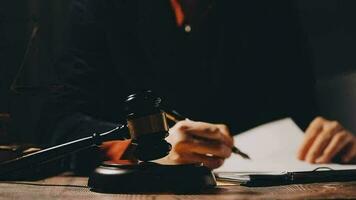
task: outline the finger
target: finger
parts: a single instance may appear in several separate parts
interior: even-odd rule
[[[231,137],[231,133],[228,127],[229,126],[227,126],[223,124],[219,124],[217,125],[219,129],[222,134],[223,138],[223,142],[230,147],[233,147],[234,145],[234,141],[232,135]]]
[[[356,163],[356,139],[354,138],[351,143],[351,146],[349,151],[342,157],[342,161],[345,163],[351,163],[349,162]]]
[[[207,167],[211,169],[215,169],[219,167],[224,163],[224,159],[217,157],[212,157],[198,154],[192,153],[189,153],[185,154],[180,154],[176,161],[176,162],[181,163],[200,163]]]
[[[298,152],[298,158],[301,160],[305,160],[306,158],[307,153],[310,148],[318,135],[321,131],[323,126],[323,124],[325,121],[325,119],[321,117],[317,117],[317,118],[313,120],[307,129],[305,134],[303,142]]]
[[[340,131],[341,127],[338,122],[329,122],[331,123],[327,123],[323,128],[323,131],[318,135],[308,151],[305,160],[311,163],[314,163],[317,158],[320,157],[329,143],[334,135],[338,132]]]
[[[231,148],[222,143],[206,143],[205,141],[197,140],[193,140],[191,141],[184,141],[180,142],[175,145],[174,149],[178,154],[181,153],[194,153],[202,155],[209,155],[222,158],[226,158],[230,157],[231,153]]]
[[[221,138],[219,139],[215,139],[215,140],[203,138],[199,136],[193,135],[192,137],[196,139],[200,139],[201,141],[205,141],[209,143],[223,143],[231,148],[232,148],[234,144],[233,140],[233,136],[232,138],[229,128],[226,125],[222,124],[218,124],[216,125],[220,132],[221,136]]]
[[[219,128],[216,125],[203,122],[199,122],[184,120],[186,121],[181,121],[179,122],[175,125],[178,131],[188,134],[203,138],[209,139],[213,140],[224,141],[224,139],[221,133]]]
[[[316,161],[316,163],[330,163],[335,156],[336,155],[348,144],[350,143],[352,139],[346,130],[341,132],[337,133],[332,139],[329,144],[325,149],[321,157],[319,157]]]

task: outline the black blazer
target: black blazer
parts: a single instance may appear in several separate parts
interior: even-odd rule
[[[53,97],[44,110],[41,133],[43,143],[50,145],[111,128],[124,119],[122,102],[129,93],[144,89],[153,89],[169,105],[192,119],[218,123],[225,123],[230,126],[233,133],[238,133],[251,127],[274,119],[291,116],[304,128],[311,120],[315,113],[313,72],[305,37],[298,22],[296,12],[290,0],[265,1],[261,0],[238,1],[226,0],[216,0],[208,14],[204,16],[199,24],[193,24],[191,33],[185,33],[183,28],[177,28],[174,15],[169,0],[74,0],[71,10],[68,34],[68,45],[64,54],[55,66],[59,83],[65,85],[64,89]]]

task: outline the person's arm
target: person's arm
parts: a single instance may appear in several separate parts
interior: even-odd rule
[[[104,24],[101,16],[103,13],[101,4],[103,1],[89,0],[76,0],[71,3],[70,17],[68,26],[66,46],[64,53],[56,63],[54,68],[58,86],[62,86],[48,100],[42,109],[42,114],[40,122],[40,142],[43,147],[48,147],[74,140],[84,137],[110,130],[118,126],[123,115],[122,103],[124,101],[120,95],[126,95],[125,91],[118,91],[121,85],[114,75],[113,68],[107,44]],[[72,169],[79,173],[87,174],[93,169],[102,158],[103,154],[99,153],[100,149],[96,148],[92,148],[73,155],[73,158],[71,163]],[[119,88],[112,92],[111,86]]]
[[[42,144],[50,146],[96,133],[106,131],[116,127],[120,117],[120,113],[117,113],[120,102],[117,102],[117,107],[112,107],[113,113],[116,112],[117,117],[115,122],[112,115],[108,114],[113,98],[110,94],[110,86],[116,84],[112,75],[112,64],[106,44],[106,38],[103,24],[100,20],[100,1],[77,0],[72,3],[70,15],[68,37],[65,50],[63,56],[55,63],[55,72],[58,80],[57,83],[64,87],[55,94],[51,96],[50,100],[44,109],[44,115],[42,123]],[[121,98],[113,95],[116,99]],[[119,94],[119,91],[114,92]]]

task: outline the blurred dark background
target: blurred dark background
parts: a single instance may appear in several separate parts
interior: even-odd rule
[[[9,88],[23,59],[26,47],[32,28],[36,23],[40,24],[40,31],[28,60],[25,64],[25,68],[18,82],[25,85],[49,85],[53,79],[51,71],[51,67],[61,51],[65,32],[65,23],[67,19],[68,7],[71,0],[23,0],[19,1],[9,0],[1,0],[0,5],[0,113],[11,113],[10,134],[23,142],[36,142],[34,138],[36,125],[39,117],[39,112],[42,103],[46,97],[42,96],[14,94]],[[294,0],[295,6],[300,12],[300,18],[303,26],[309,37],[313,55],[312,56],[315,68],[315,74],[317,78],[316,93],[322,113],[326,117],[339,120],[349,129],[356,132],[356,96],[356,26],[355,22],[356,16],[356,1],[350,0],[318,0],[314,1],[306,0]]]

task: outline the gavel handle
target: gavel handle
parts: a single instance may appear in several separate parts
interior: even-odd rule
[[[38,166],[46,162],[57,159],[76,152],[95,146],[97,146],[106,141],[115,140],[122,140],[130,138],[128,129],[126,125],[121,125],[109,131],[103,133],[97,134],[94,133],[92,136],[86,137],[59,145],[48,148],[29,154],[19,157],[15,159],[4,162],[0,164],[0,180],[6,180],[6,177],[11,177],[11,173],[21,169],[33,167]]]

